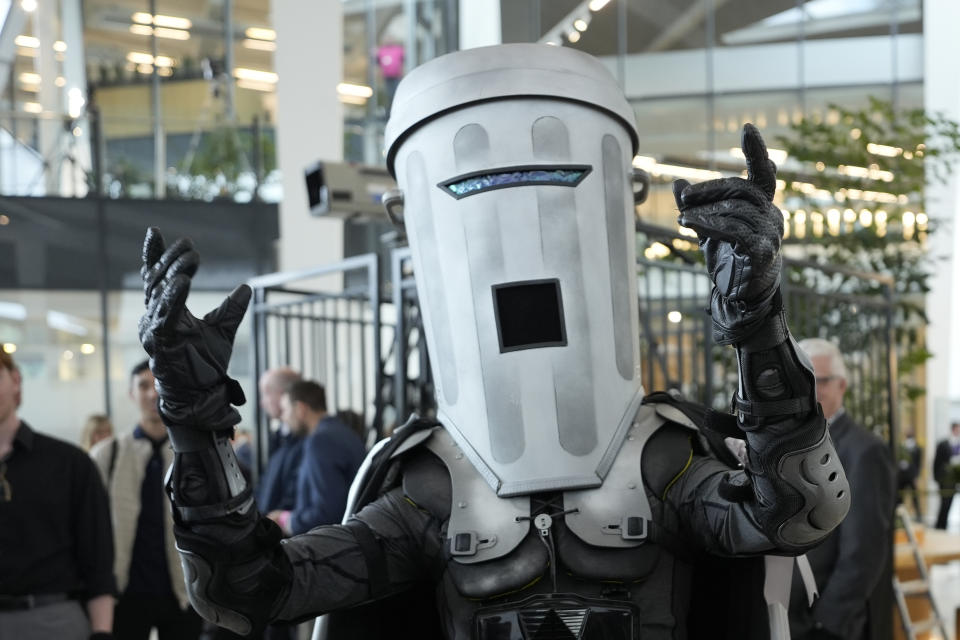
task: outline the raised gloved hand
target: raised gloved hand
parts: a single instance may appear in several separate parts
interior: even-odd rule
[[[139,336],[142,344],[151,359],[151,368],[157,381],[161,416],[167,426],[181,426],[214,431],[229,429],[240,421],[239,413],[230,405],[241,405],[246,401],[239,383],[226,374],[236,332],[251,298],[251,289],[245,285],[238,286],[218,308],[199,319],[192,314],[185,305],[192,279],[199,265],[199,256],[188,239],[179,239],[167,249],[158,228],[149,228],[143,244],[141,273],[144,284],[146,311],[139,322]]]
[[[684,180],[674,181],[673,191],[680,212],[679,223],[696,231],[714,287],[711,296],[710,312],[712,316],[714,340],[720,344],[740,343],[754,333],[771,313],[778,310],[781,263],[780,249],[783,232],[783,214],[772,202],[776,186],[776,165],[769,159],[765,143],[754,125],[744,124],[741,145],[746,161],[748,177],[716,179],[693,185]]]

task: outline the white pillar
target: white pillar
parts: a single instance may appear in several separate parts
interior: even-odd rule
[[[84,111],[87,93],[86,71],[81,4],[81,0],[61,0],[62,30],[62,38],[66,48],[63,66],[65,111],[75,118]],[[71,153],[72,161],[64,173],[62,182],[66,188],[62,193],[76,197],[84,197],[87,193],[86,173],[92,170],[90,139],[90,120],[85,118],[77,129],[78,135],[74,137]]]
[[[275,69],[279,76],[277,88],[277,162],[282,173],[283,197],[280,208],[279,268],[285,271],[332,263],[343,257],[343,230],[341,221],[310,217],[303,169],[318,160],[341,161],[343,157],[343,111],[335,89],[342,80],[342,52],[343,28],[341,0],[315,0],[311,2],[272,1],[273,26],[277,34],[277,49],[274,55]]]
[[[38,100],[43,113],[38,116],[39,139],[39,152],[45,164],[44,177],[45,195],[59,195],[60,185],[59,177],[62,158],[62,118],[63,112],[60,90],[56,85],[57,67],[53,45],[57,38],[59,22],[56,2],[52,0],[39,0],[34,16],[34,33],[40,43],[34,63],[35,71],[40,77]],[[14,78],[13,82],[19,82],[19,78]]]
[[[960,297],[955,289],[960,282],[960,261],[956,257],[960,251],[960,218],[957,214],[960,203],[960,174],[955,172],[945,184],[929,179],[926,191],[927,212],[938,228],[928,239],[931,255],[940,260],[934,269],[926,306],[930,323],[927,336],[928,347],[935,356],[927,362],[927,420],[928,458],[932,458],[932,443],[946,435],[950,418],[960,419],[960,390]],[[927,113],[941,112],[949,118],[960,121],[960,76],[956,71],[956,61],[960,55],[960,42],[957,38],[956,25],[960,23],[960,3],[955,0],[924,0],[923,15],[924,55],[924,105]]]
[[[477,47],[498,44],[502,43],[500,0],[459,0],[459,46],[461,50]]]

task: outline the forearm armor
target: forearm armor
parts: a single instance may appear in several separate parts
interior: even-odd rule
[[[166,481],[166,489],[174,507],[174,531],[184,573],[187,591],[191,604],[204,618],[242,635],[257,634],[279,610],[288,593],[293,573],[289,561],[279,545],[282,535],[278,526],[258,513],[250,489],[242,475],[229,438],[230,430],[210,431],[170,426],[169,431],[175,456]]]
[[[748,459],[744,462],[753,490],[752,512],[767,537],[784,551],[801,551],[817,543],[842,521],[850,506],[849,486],[828,431],[826,422],[816,401],[815,380],[812,367],[791,336],[781,308],[768,317],[761,329],[736,345],[741,386],[733,402],[739,427],[745,433]]]

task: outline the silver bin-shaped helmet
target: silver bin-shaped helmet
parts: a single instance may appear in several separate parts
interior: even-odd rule
[[[639,369],[633,194],[630,165],[638,143],[632,109],[606,68],[591,56],[569,49],[529,43],[473,49],[446,55],[415,69],[399,86],[386,132],[388,165],[404,195],[404,223],[412,252],[420,306],[436,385],[440,419],[469,458],[501,497],[600,485],[643,397]]]

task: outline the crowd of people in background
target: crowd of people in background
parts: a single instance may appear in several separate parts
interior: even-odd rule
[[[173,461],[167,431],[159,416],[154,378],[146,360],[139,363],[130,371],[128,397],[139,417],[133,428],[115,430],[107,415],[90,415],[82,426],[80,448],[36,431],[17,415],[23,393],[19,371],[11,355],[0,349],[0,550],[17,549],[18,553],[0,553],[0,638],[88,640],[147,640],[155,629],[158,640],[224,639],[237,636],[203,621],[187,601],[182,565],[174,544],[172,512],[164,494],[164,473]],[[264,372],[259,385],[261,405],[271,424],[267,464],[254,491],[258,508],[279,523],[286,535],[298,534],[320,525],[339,522],[343,518],[348,489],[366,453],[364,420],[355,413],[328,414],[324,387],[285,366]],[[252,478],[253,450],[249,431],[239,428],[233,442],[246,478]],[[264,639],[289,640],[295,637],[293,627],[277,624],[265,630]]]

